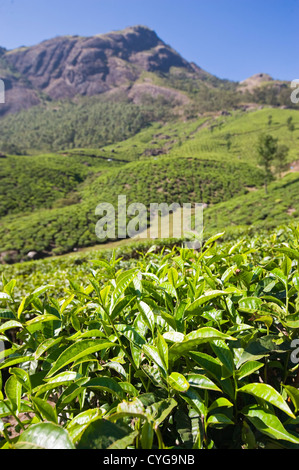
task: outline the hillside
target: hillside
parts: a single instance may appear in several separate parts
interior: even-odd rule
[[[244,230],[263,219],[257,208],[249,209],[262,196],[263,172],[257,163],[256,143],[261,132],[271,134],[289,149],[287,170],[298,161],[299,116],[297,106],[290,103],[290,83],[272,79],[268,74],[258,74],[240,83],[219,79],[193,63],[188,62],[147,27],[135,26],[122,31],[91,37],[65,36],[47,40],[37,45],[8,51],[0,49],[0,73],[5,78],[7,97],[6,104],[1,105],[0,131],[0,261],[4,263],[62,254],[100,244],[95,234],[95,209],[100,202],[117,203],[117,195],[126,195],[128,203],[140,202],[148,206],[152,202],[204,203],[206,208],[207,233],[227,226],[240,225]],[[280,208],[279,221],[284,222],[297,216],[295,204]],[[280,186],[280,175],[273,175],[273,191],[280,193],[276,198],[283,199],[284,185]],[[263,226],[270,228],[275,226],[272,206]],[[297,184],[295,179],[290,188],[295,193]],[[271,201],[266,199],[264,203],[267,208]]]
[[[40,185],[35,187],[35,196],[30,192],[19,197],[27,214],[20,213],[3,217],[0,224],[0,231],[2,250],[2,258],[7,261],[26,257],[26,253],[34,251],[40,256],[52,254],[61,254],[76,249],[100,243],[95,234],[95,226],[99,218],[95,214],[96,206],[103,202],[109,202],[117,207],[118,195],[127,195],[128,203],[139,202],[148,206],[152,203],[178,203],[197,202],[216,203],[247,192],[245,186],[250,185],[263,184],[263,175],[261,171],[247,165],[222,164],[217,162],[186,158],[167,157],[155,162],[142,162],[127,164],[116,170],[102,171],[102,176],[97,177],[93,174],[75,191],[73,186],[76,180],[70,172],[71,179],[67,180],[67,174],[64,175],[65,182],[69,181],[71,192],[67,195],[59,191],[59,187],[56,187],[56,201],[49,199],[47,192],[51,189],[40,180]],[[49,167],[47,177],[52,175]],[[44,197],[43,209],[40,208]],[[47,209],[50,203],[53,209]],[[36,204],[36,212],[32,204]]]
[[[270,188],[269,196],[265,196],[263,186],[264,178],[262,169],[258,167],[255,148],[259,134],[268,132],[289,147],[288,161],[289,169],[298,158],[299,117],[297,111],[266,108],[258,111],[236,111],[229,115],[210,115],[197,120],[175,121],[163,125],[156,122],[126,140],[97,149],[74,149],[58,154],[49,154],[30,156],[9,156],[1,159],[0,226],[2,262],[11,262],[30,259],[27,253],[34,253],[34,257],[44,257],[98,245],[102,242],[96,237],[95,228],[98,218],[95,214],[96,206],[102,202],[113,203],[117,209],[117,195],[127,195],[127,203],[140,202],[148,206],[152,203],[203,203],[209,207],[204,213],[206,234],[226,229],[228,236],[248,231],[251,226],[261,229],[275,227],[276,223],[287,223],[297,217],[297,200],[298,186],[296,176],[292,176],[292,184],[286,185],[284,179],[278,178]],[[291,117],[295,128],[290,131],[287,122]],[[287,187],[288,195],[284,196]]]
[[[266,195],[264,189],[259,189],[243,196],[235,197],[228,201],[216,205],[207,209],[204,215],[206,236],[210,235],[216,231],[225,231],[225,239],[236,239],[241,236],[252,235],[269,230],[273,230],[279,226],[292,224],[298,222],[299,216],[299,172],[290,173],[278,181],[272,182],[269,188],[269,193]]]

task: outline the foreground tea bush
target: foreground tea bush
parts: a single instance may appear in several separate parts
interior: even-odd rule
[[[93,262],[88,282],[70,279],[62,299],[51,285],[42,286],[20,299],[17,294],[16,281],[3,278],[3,287],[0,296],[0,338],[7,348],[1,353],[2,391],[0,398],[0,444],[2,448],[51,448],[144,449],[281,448],[299,448],[299,353],[298,349],[299,307],[299,230],[293,227],[270,237],[242,240],[235,244],[217,244],[218,235],[207,241],[201,252],[183,248],[175,248],[157,254],[153,248],[126,264],[114,256]]]

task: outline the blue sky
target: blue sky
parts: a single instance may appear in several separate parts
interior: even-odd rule
[[[0,46],[10,49],[24,45],[32,45],[46,39],[61,35],[76,35],[89,36],[120,29],[137,24],[147,25],[156,31],[159,36],[179,52],[182,56],[221,78],[227,78],[233,80],[242,80],[256,73],[263,72],[268,73],[275,78],[289,80],[299,78],[298,50],[299,46],[299,0],[73,0],[0,0]]]

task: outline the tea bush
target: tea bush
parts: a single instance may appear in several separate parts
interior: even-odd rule
[[[299,228],[294,226],[269,236],[240,240],[236,243],[219,244],[220,234],[209,239],[201,250],[180,247],[158,250],[153,247],[133,259],[119,259],[114,255],[93,260],[85,277],[72,277],[72,269],[63,296],[50,285],[39,286],[20,299],[15,280],[2,277],[0,338],[7,345],[1,356],[2,388],[0,399],[0,416],[1,448],[65,448],[130,449],[299,448],[298,418],[299,401],[298,388],[299,371],[296,351],[299,323],[298,311],[299,271]]]

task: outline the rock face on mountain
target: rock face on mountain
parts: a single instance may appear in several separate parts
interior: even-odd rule
[[[31,47],[24,47],[10,51],[2,51],[0,58],[11,72],[6,74],[7,90],[15,90],[8,97],[18,96],[19,108],[26,108],[39,102],[38,91],[54,100],[72,98],[77,95],[93,95],[106,92],[117,87],[128,87],[134,84],[144,71],[151,72],[168,72],[173,67],[183,68],[185,72],[195,74],[200,73],[175,51],[161,40],[153,30],[143,26],[135,26],[122,31],[91,37],[68,36],[51,39]],[[15,105],[9,98],[4,112],[13,112],[17,110]]]
[[[249,78],[239,83],[244,90],[246,90],[250,91],[260,86],[265,83],[273,82],[273,78],[268,74],[262,73],[258,74],[256,74]]]
[[[0,48],[0,77],[4,82],[4,93],[5,103],[1,102],[0,109],[0,117],[9,112],[17,112],[23,109],[27,109],[40,103],[39,93],[26,78],[12,69],[6,59],[8,53],[4,49]]]
[[[223,86],[223,81],[205,71],[195,64],[187,61],[172,48],[160,39],[154,31],[144,26],[133,26],[120,31],[91,37],[69,36],[57,37],[30,47],[22,47],[8,51],[0,47],[0,79],[4,79],[5,87],[5,104],[0,103],[0,117],[10,113],[14,113],[49,100],[72,99],[77,96],[92,96],[105,93],[113,95],[119,91],[135,103],[141,103],[145,94],[155,97],[160,95],[174,103],[184,105],[190,101],[184,85],[181,89],[178,83],[192,87],[192,83],[208,88]],[[251,91],[266,82],[272,82],[271,77],[266,74],[258,74],[242,82],[237,89],[241,92]]]

